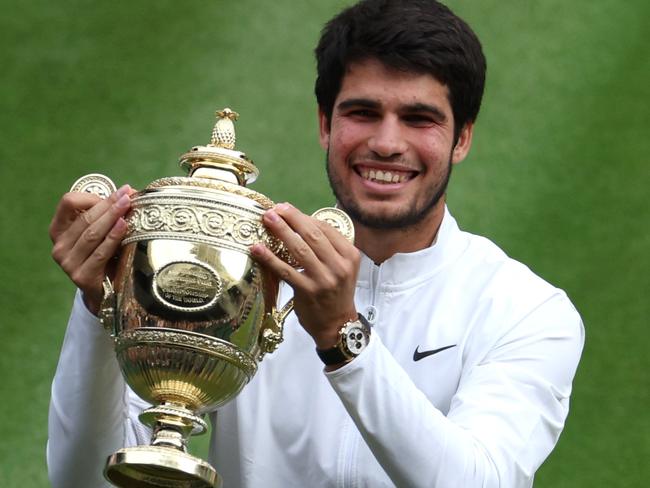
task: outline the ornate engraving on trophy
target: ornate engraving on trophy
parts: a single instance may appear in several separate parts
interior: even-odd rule
[[[225,360],[233,363],[246,375],[247,379],[251,379],[257,371],[257,363],[251,355],[242,351],[230,343],[199,334],[163,329],[142,328],[125,331],[116,339],[115,349],[118,356],[128,354],[129,349],[141,347],[149,344],[158,349],[171,349],[178,346],[186,348],[192,348],[205,354],[196,358],[197,362],[208,359],[212,361]],[[152,370],[151,358],[139,357],[136,352],[128,359],[133,363],[141,361],[145,368]],[[200,395],[208,404],[215,401],[210,395],[212,389],[206,388]],[[218,372],[214,372],[215,378],[206,373],[213,370],[208,367],[204,374],[211,381],[217,381]],[[177,376],[176,381],[182,379],[182,374],[167,371],[167,375]],[[162,364],[165,360],[165,355],[160,353],[155,356]],[[220,391],[212,395],[218,397]],[[128,375],[131,369],[126,369]]]
[[[159,270],[154,274],[152,286],[154,297],[163,305],[174,310],[186,312],[197,312],[206,310],[213,306],[222,293],[222,283],[217,273],[205,265],[191,262],[172,262]]]
[[[257,211],[222,202],[212,202],[185,196],[181,197],[171,195],[167,197],[137,197],[133,199],[133,210],[126,218],[129,231],[127,236],[123,241],[123,245],[145,239],[158,238],[203,242],[247,253],[250,246],[257,242],[271,241],[264,227],[259,225],[263,210]]]

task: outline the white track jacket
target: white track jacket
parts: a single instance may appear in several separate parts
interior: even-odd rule
[[[285,340],[276,352],[265,357],[256,376],[235,399],[212,415],[210,461],[224,479],[224,488],[391,487],[532,487],[534,473],[555,446],[567,416],[571,386],[584,342],[582,321],[564,292],[543,281],[523,265],[511,259],[487,239],[460,231],[452,215],[446,213],[434,246],[414,253],[397,254],[377,267],[363,255],[355,297],[357,308],[373,325],[370,345],[358,358],[336,371],[325,374],[311,339],[292,313],[285,326]],[[107,455],[126,445],[149,444],[149,433],[136,418],[146,405],[134,396],[122,379],[109,339],[77,294],[52,388],[47,456],[52,486],[64,488],[109,486],[101,474]]]

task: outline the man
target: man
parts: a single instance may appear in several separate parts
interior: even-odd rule
[[[355,247],[327,226],[284,203],[265,213],[264,223],[302,263],[303,272],[293,270],[260,244],[251,247],[252,256],[288,283],[295,299],[295,312],[286,323],[284,344],[263,362],[257,375],[236,399],[218,411],[209,455],[227,487],[399,486],[404,487],[531,487],[534,473],[556,444],[567,414],[572,381],[583,345],[582,321],[565,295],[507,256],[488,240],[460,231],[445,205],[445,191],[452,167],[467,156],[483,91],[485,64],[480,44],[469,27],[445,7],[431,0],[366,0],[344,11],[327,24],[317,48],[320,143],[327,152],[327,173],[339,206],[353,218],[356,234]],[[63,197],[51,226],[55,259],[79,287],[53,387],[48,454],[51,480],[55,486],[100,486],[104,457],[121,446],[149,442],[149,433],[136,421],[143,404],[124,386],[109,341],[95,319],[101,297],[101,281],[125,231],[123,216],[128,211],[130,187],[125,186],[104,202],[80,193]],[[338,333],[354,327],[363,331],[347,350]]]

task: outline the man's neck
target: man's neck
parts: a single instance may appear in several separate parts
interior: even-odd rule
[[[427,218],[411,226],[393,229],[380,229],[367,227],[355,222],[355,246],[366,254],[375,264],[380,264],[395,254],[415,252],[429,247],[435,240],[444,216],[445,206],[444,201],[441,201]]]

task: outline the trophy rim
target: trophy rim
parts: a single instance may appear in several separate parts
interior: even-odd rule
[[[247,187],[219,180],[200,177],[178,176],[171,176],[157,179],[148,184],[136,197],[144,195],[152,191],[182,187],[186,190],[190,188],[213,190],[213,191],[222,192],[230,196],[236,196],[245,198],[257,204],[262,211],[272,208],[275,204],[272,200],[261,193]]]
[[[232,343],[223,339],[192,331],[163,327],[139,327],[121,330],[115,337],[115,352],[118,354],[131,347],[151,345],[158,346],[167,346],[172,348],[185,349],[212,357],[218,360],[224,360],[239,368],[250,380],[256,373],[258,366],[254,356]]]

